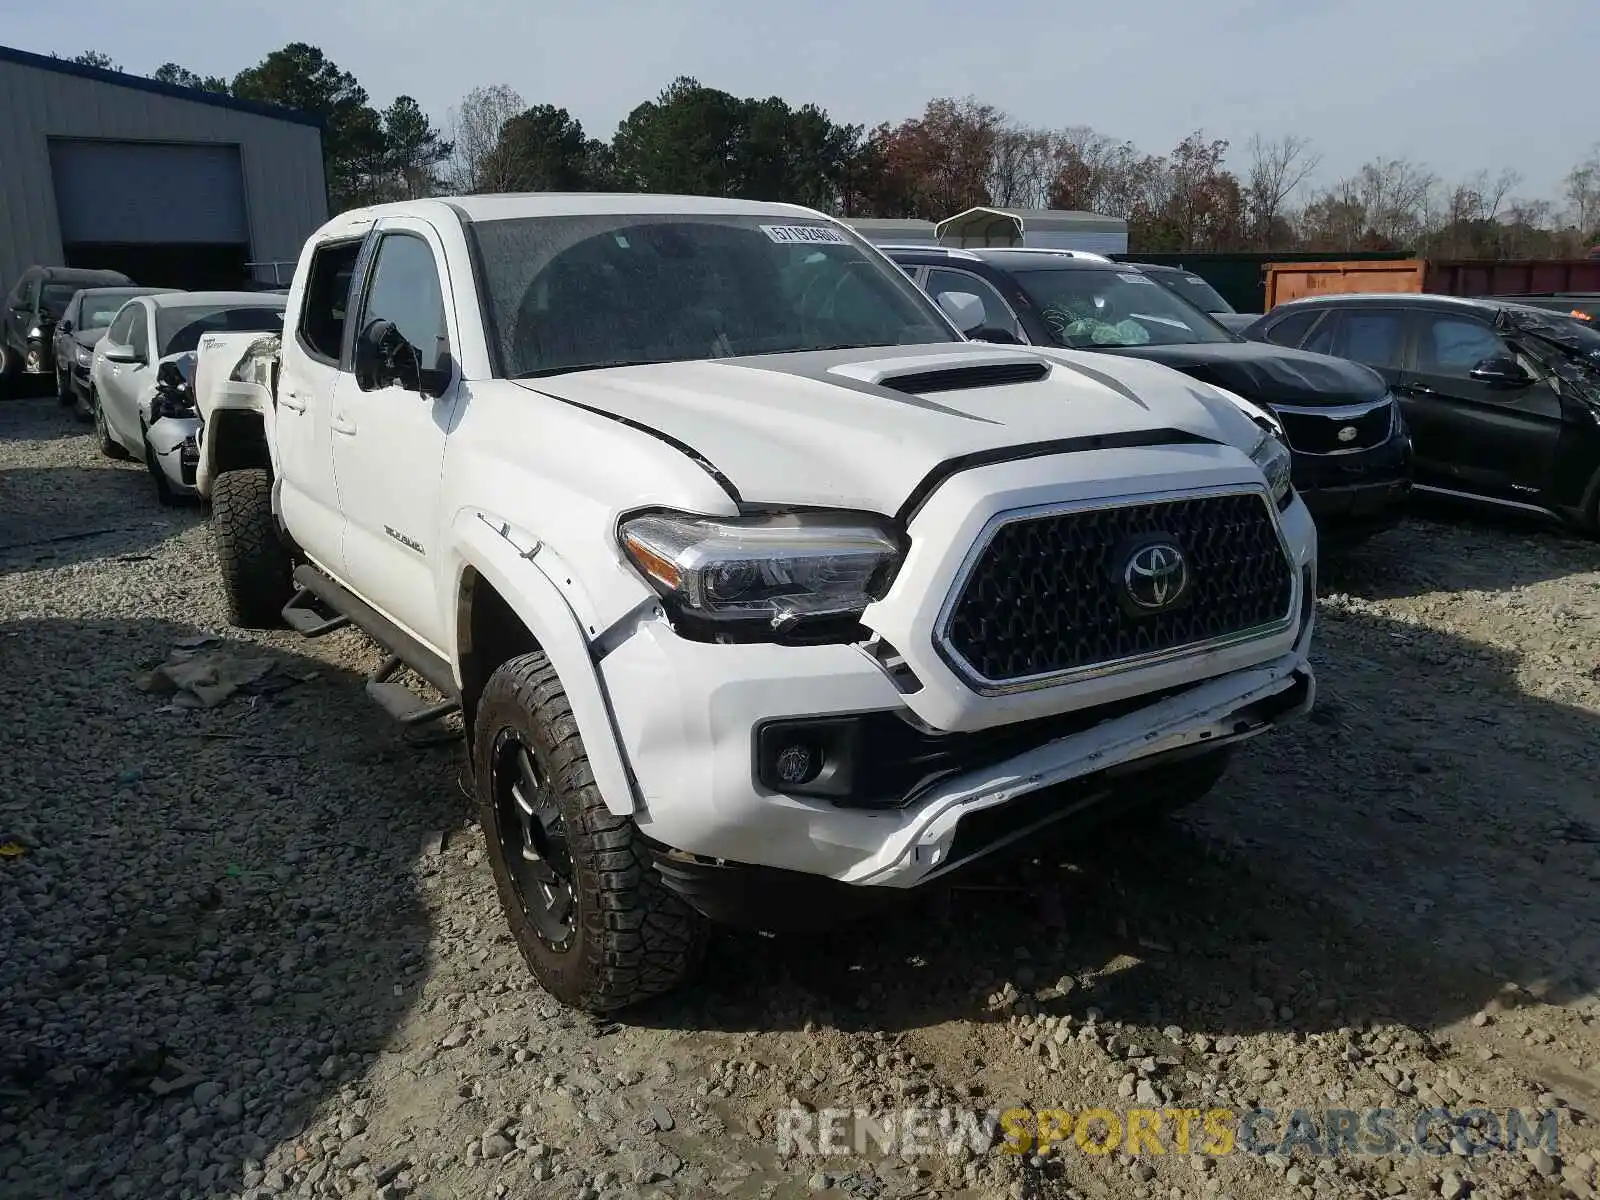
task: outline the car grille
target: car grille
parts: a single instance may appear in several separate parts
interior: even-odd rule
[[[1252,491],[1159,500],[1012,518],[999,525],[959,584],[938,639],[954,667],[981,692],[1000,692],[1045,685],[1072,675],[1120,669],[1278,632],[1292,623],[1293,574],[1265,494]],[[1156,536],[1179,549],[1187,562],[1190,581],[1186,599],[1164,611],[1134,614],[1125,606],[1122,573],[1132,547]]]
[[[1349,406],[1324,410],[1286,406],[1273,406],[1282,423],[1291,449],[1299,453],[1324,455],[1346,453],[1374,448],[1387,442],[1393,430],[1394,402],[1388,398],[1371,405]],[[1356,431],[1341,438],[1341,432],[1348,429]]]

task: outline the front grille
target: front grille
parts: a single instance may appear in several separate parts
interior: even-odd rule
[[[1289,626],[1294,580],[1268,501],[1261,492],[1207,495],[1018,517],[1001,523],[969,569],[942,629],[942,647],[959,661],[953,664],[983,690],[1007,690],[1113,666],[1126,666],[1269,633]],[[1188,588],[1170,608],[1141,613],[1128,605],[1123,575],[1131,555],[1154,538],[1179,550],[1188,566]]]
[[[1393,400],[1385,400],[1370,408],[1362,407],[1331,409],[1322,412],[1312,409],[1281,407],[1275,409],[1283,425],[1291,449],[1299,453],[1326,455],[1370,449],[1384,444],[1391,436],[1393,419]],[[1339,436],[1345,429],[1354,429],[1354,435]]]

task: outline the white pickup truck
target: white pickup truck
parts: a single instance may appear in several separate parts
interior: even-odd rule
[[[427,723],[460,706],[493,871],[512,931],[540,984],[566,1003],[601,1012],[672,988],[697,966],[709,918],[778,929],[814,924],[934,881],[1063,820],[1196,800],[1220,777],[1232,745],[1310,708],[1316,533],[1289,481],[1288,450],[1234,398],[1157,364],[971,342],[888,260],[831,217],[789,205],[666,196],[542,195],[423,200],[343,213],[313,235],[297,263],[281,339],[215,338],[202,353],[204,431],[196,484],[210,498],[217,556],[232,618],[244,627],[287,623],[310,636],[353,622],[392,654],[368,688],[398,718]],[[429,702],[393,682],[403,663],[445,697]]]

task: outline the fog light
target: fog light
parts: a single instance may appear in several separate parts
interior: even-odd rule
[[[787,786],[799,786],[811,781],[817,774],[820,767],[820,757],[809,744],[793,743],[783,748],[776,757],[774,765],[778,781]]]
[[[26,358],[27,369],[32,372],[36,372],[41,369],[42,361],[42,355],[39,350],[33,349],[28,352]]]

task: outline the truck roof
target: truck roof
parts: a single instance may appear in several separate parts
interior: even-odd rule
[[[392,216],[443,217],[446,211],[465,221],[488,221],[515,218],[626,214],[655,215],[734,215],[790,218],[833,219],[815,210],[793,204],[683,195],[631,193],[542,192],[465,195],[395,202],[349,210],[332,218],[318,236],[367,225],[374,220]]]

